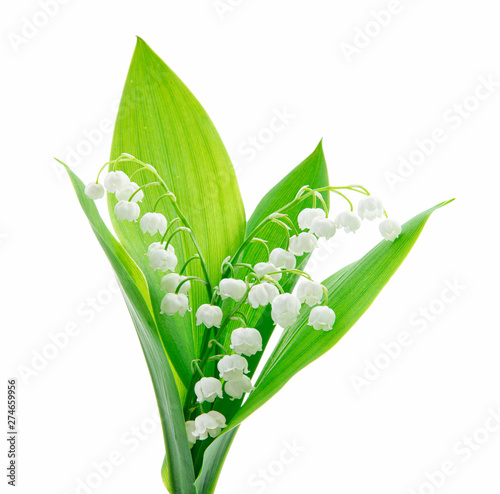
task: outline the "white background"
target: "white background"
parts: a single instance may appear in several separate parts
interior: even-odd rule
[[[498,181],[500,116],[500,12],[494,0],[309,1],[275,0],[222,0],[227,9],[218,16],[213,0],[184,1],[162,0],[65,0],[47,18],[38,1],[4,2],[1,16],[2,92],[2,181],[0,226],[2,375],[19,378],[19,493],[63,494],[165,492],[159,475],[164,450],[159,426],[154,420],[154,396],[143,356],[124,304],[112,285],[113,274],[77,203],[71,186],[52,160],[53,155],[69,161],[84,181],[90,180],[109,154],[112,122],[138,34],[181,76],[211,115],[237,167],[247,215],[271,186],[313,150],[322,136],[332,184],[363,183],[383,199],[391,215],[403,221],[437,203],[456,196],[456,202],[434,214],[408,259],[361,321],[332,351],[298,375],[281,393],[244,423],[226,462],[217,491],[222,494],[291,493],[499,493],[500,432],[485,432],[484,425],[492,426],[499,409],[498,258]],[[312,273],[320,280],[370,249],[380,238],[371,223],[355,236],[339,234],[327,245],[328,259],[314,264]],[[418,157],[418,141],[427,140],[440,131],[447,139],[437,144],[391,188],[386,172],[398,173],[401,157]],[[62,333],[70,324],[81,330],[53,355],[50,336]],[[294,117],[271,137],[266,132],[275,111],[286,111]],[[426,474],[438,471],[446,461],[452,472],[438,488],[426,483]],[[387,358],[381,345],[393,344],[403,333],[409,342],[395,357]],[[96,472],[96,465],[118,456],[122,460],[104,480]],[[370,365],[386,366],[357,390],[352,377],[362,378]],[[268,140],[251,160],[247,140],[260,133]],[[395,11],[382,28],[371,12],[389,9]],[[459,284],[454,300],[439,301],[447,284]],[[371,33],[364,46],[346,57],[347,44],[362,43],[365,28]],[[281,461],[286,444],[298,445],[294,461]],[[79,480],[101,484],[94,489],[77,488]],[[474,97],[482,79],[493,81],[488,94],[482,86]],[[50,360],[34,362],[41,352],[49,352]],[[422,322],[425,309],[433,321]]]

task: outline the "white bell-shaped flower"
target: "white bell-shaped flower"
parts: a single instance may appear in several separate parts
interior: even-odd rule
[[[164,215],[160,213],[156,213],[148,212],[141,218],[140,223],[140,227],[143,233],[148,233],[152,236],[158,232],[162,235],[164,235],[166,231],[167,227],[167,221]]]
[[[239,355],[235,354],[236,355],[226,355],[218,362],[217,367],[220,373],[220,377],[227,381],[238,379],[245,373],[249,372],[248,368],[248,364],[247,360],[243,357]]]
[[[190,448],[196,443],[197,438],[194,434],[195,430],[196,430],[195,421],[190,420],[192,421],[186,421],[186,431]]]
[[[314,219],[319,218],[325,218],[326,216],[325,211],[321,208],[306,208],[299,213],[298,218],[298,223],[301,230],[305,230],[311,228],[312,223]]]
[[[239,379],[226,382],[224,389],[227,395],[228,395],[234,399],[238,399],[242,398],[243,394],[248,393],[255,389],[252,385],[250,378],[248,376],[242,375]]]
[[[279,248],[275,248],[270,254],[269,258],[269,262],[275,266],[280,269],[291,270],[296,267],[296,259],[294,255],[290,252],[286,251],[285,249]]]
[[[250,290],[248,296],[248,303],[255,309],[261,306],[265,306],[272,302],[279,293],[278,288],[274,284],[266,282],[254,285]]]
[[[320,238],[324,238],[328,240],[335,235],[336,231],[336,226],[334,221],[328,218],[321,218],[317,217],[319,218],[314,219],[311,225],[310,232],[314,234]]]
[[[220,281],[219,286],[219,292],[223,300],[228,298],[232,298],[233,300],[238,301],[242,299],[246,292],[247,288],[246,284],[243,280],[239,280],[231,278],[225,278]]]
[[[204,324],[207,328],[216,327],[220,327],[222,319],[223,313],[220,307],[208,304],[202,304],[198,309],[196,313],[196,325]]]
[[[379,230],[382,235],[386,240],[393,241],[400,235],[402,231],[402,227],[400,223],[392,219],[388,218],[381,222],[379,226]]]
[[[279,282],[283,274],[279,273],[280,269],[273,264],[269,262],[261,262],[254,265],[254,269],[258,277],[262,278],[270,273],[276,273],[268,276],[277,282]]]
[[[161,249],[165,249],[166,245],[166,242],[154,242],[148,246],[148,257],[154,250]],[[174,249],[172,245],[172,253],[175,253]],[[171,246],[169,244],[169,250]]]
[[[336,316],[334,311],[330,308],[326,306],[319,306],[312,309],[309,316],[308,325],[312,326],[315,330],[319,330],[328,331],[332,329],[335,322]]]
[[[125,201],[119,201],[114,208],[114,212],[119,220],[133,221],[137,220],[140,214],[140,208],[138,204],[133,202]]]
[[[213,438],[220,434],[222,428],[226,427],[225,417],[220,413],[213,410],[207,413],[199,415],[195,420],[195,430],[193,433],[194,436],[201,440],[205,440],[209,435]]]
[[[113,193],[117,192],[119,190],[126,188],[130,184],[130,180],[128,176],[122,171],[112,171],[107,174],[103,182],[105,187],[108,192]]]
[[[235,353],[251,356],[262,350],[262,337],[259,331],[254,328],[240,328],[233,330],[231,336],[231,343],[230,347]]]
[[[128,201],[132,195],[140,188],[135,182],[130,182],[129,185],[122,189],[118,190],[115,194],[115,196],[118,201],[123,200]],[[144,192],[141,190],[135,194],[132,198],[131,202],[141,202],[144,197]]]
[[[341,228],[345,230],[346,233],[354,232],[358,230],[361,225],[361,221],[359,217],[355,213],[351,211],[343,211],[336,216],[335,221],[337,228]]]
[[[304,232],[297,236],[293,236],[290,238],[289,251],[296,256],[301,256],[305,253],[309,253],[313,251],[317,246],[317,238],[313,234]]]
[[[301,303],[305,303],[311,307],[320,303],[323,297],[324,293],[323,286],[321,283],[315,282],[308,280],[303,280],[299,285],[297,289],[297,296]]]
[[[100,199],[100,198],[104,197],[105,191],[104,187],[100,184],[95,182],[91,182],[86,185],[84,192],[90,198],[94,200]]]
[[[288,293],[277,295],[272,304],[271,316],[274,322],[285,328],[295,323],[299,314],[301,307],[300,300],[295,296]]]
[[[360,200],[358,204],[358,214],[361,219],[366,219],[370,221],[383,216],[384,212],[384,208],[381,200],[377,197],[370,195]]]
[[[175,252],[174,248],[170,243],[166,251],[161,245],[165,244],[155,243],[159,246],[153,249],[151,244],[148,250],[148,254],[150,262],[150,265],[153,270],[170,271],[174,271],[178,261]]]
[[[171,316],[177,314],[177,313],[182,316],[189,310],[189,303],[188,299],[186,295],[181,293],[177,294],[173,293],[167,293],[162,300],[161,305],[161,313]]]
[[[217,397],[221,398],[223,397],[222,390],[222,383],[217,379],[213,377],[204,377],[195,384],[194,390],[197,397],[197,401],[200,403],[207,402],[213,403]]]
[[[176,273],[169,273],[162,278],[161,282],[161,286],[163,290],[167,293],[175,293],[179,284],[187,278],[186,276],[180,275]],[[181,285],[179,292],[180,293],[187,295],[188,292],[191,286],[190,281],[187,281]]]

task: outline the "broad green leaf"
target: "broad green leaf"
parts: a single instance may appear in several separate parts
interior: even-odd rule
[[[236,426],[271,398],[299,371],[333,347],[357,321],[373,302],[382,289],[399,267],[412,248],[432,212],[451,201],[440,204],[418,215],[403,225],[403,232],[395,242],[383,241],[358,261],[344,268],[323,282],[329,292],[329,305],[335,312],[337,317],[333,330],[328,332],[316,331],[307,325],[310,308],[304,307],[296,324],[285,331],[280,342],[271,356],[258,379],[255,391],[251,393],[243,406],[233,418],[226,431]]]
[[[269,215],[292,201],[301,187],[308,185],[312,188],[324,187],[329,185],[327,168],[321,141],[312,154],[297,166],[265,195],[256,208],[248,222],[247,229],[247,235]],[[196,472],[203,465],[200,476],[197,481],[197,485],[201,482],[200,477],[204,479],[214,476],[214,472],[219,472],[222,465],[215,462],[214,458],[218,457],[223,461],[230,444],[223,435],[209,446],[199,443],[195,446],[194,456]],[[275,326],[271,318],[269,307],[256,310],[245,304],[240,310],[247,318],[249,326],[257,328],[263,337],[263,347],[267,345]],[[285,248],[286,239],[285,232],[279,225],[269,223],[258,236],[267,240],[270,250],[279,247]],[[258,244],[253,244],[244,254],[240,261],[254,265],[261,261],[267,261],[267,254],[265,248]],[[241,400],[217,400],[215,409],[221,412],[229,421],[241,405]],[[313,206],[312,197],[301,203],[299,207],[293,207],[288,212],[292,221],[297,226],[297,216],[301,209]],[[291,292],[296,284],[298,276],[293,275],[283,275],[282,284],[285,291]],[[250,378],[256,369],[264,352],[259,352],[255,356],[249,358]],[[231,324],[222,342],[227,348],[230,343],[230,335],[236,324]],[[308,254],[298,260],[298,267],[303,269],[309,258]],[[325,192],[323,196],[327,206],[329,203],[329,194]]]
[[[123,92],[114,132],[111,159],[127,152],[147,163],[152,164],[177,198],[177,203],[187,218],[206,260],[212,284],[217,285],[220,278],[220,267],[224,259],[235,252],[244,237],[245,219],[243,206],[233,167],[219,135],[205,111],[190,91],[162,60],[139,38]],[[185,385],[189,384],[191,376],[190,362],[199,356],[203,331],[194,325],[194,311],[184,317],[158,318],[158,324],[164,336],[169,357]],[[152,242],[160,240],[160,235],[143,234],[138,224],[117,220],[113,212],[116,201],[114,195],[108,194],[108,203],[114,228],[122,244],[144,273],[148,282],[153,309],[158,315],[162,296],[159,286],[162,273],[151,271],[145,252]],[[173,242],[179,262],[178,268],[197,251],[186,232],[174,236]],[[165,192],[160,187],[147,187],[141,206],[141,214],[152,211],[157,199]],[[190,294],[191,306],[196,307],[208,299],[206,287],[200,283],[192,283]],[[163,198],[156,209],[171,220],[177,216],[168,198]],[[149,172],[143,171],[134,176],[134,181],[140,185],[155,181],[155,177]],[[199,261],[194,261],[188,266],[187,274],[203,277]],[[130,174],[139,168],[134,163],[120,163],[119,168]]]
[[[166,463],[165,474],[169,477],[172,493],[195,494],[194,481],[194,471],[186,434],[178,433],[185,430],[183,410],[178,388],[180,383],[171,366],[161,338],[154,314],[151,310],[151,306],[145,280],[141,272],[121,245],[112,235],[102,220],[93,201],[85,196],[83,183],[70,169],[66,167],[81,205],[101,246],[105,252],[116,274],[140,341],[152,380],[160,413],[166,450]]]

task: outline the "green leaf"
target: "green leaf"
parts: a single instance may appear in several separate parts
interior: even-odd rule
[[[327,168],[321,141],[312,154],[297,166],[267,193],[257,206],[248,223],[247,230],[247,235],[268,216],[292,201],[301,187],[308,185],[312,188],[321,188],[329,185]],[[207,478],[217,477],[222,465],[213,459],[218,458],[223,461],[230,445],[224,435],[215,440],[208,448],[206,444],[197,443],[195,453],[195,472],[203,465],[200,475],[197,480],[197,485],[205,485]],[[258,329],[262,336],[264,349],[267,344],[275,327],[270,314],[270,307],[257,309],[252,309],[246,304],[239,310],[246,316],[249,326]],[[259,236],[268,240],[268,246],[270,250],[279,247],[285,248],[286,237],[283,229],[274,223],[267,225]],[[263,245],[253,244],[245,252],[241,261],[252,265],[262,261],[267,261],[267,254]],[[215,409],[220,411],[229,421],[241,406],[241,400],[217,400]],[[288,211],[290,219],[297,225],[297,217],[301,209],[312,206],[312,198],[306,200],[297,207],[293,207]],[[285,291],[291,292],[299,278],[295,275],[283,275],[282,284]],[[255,371],[264,352],[259,352],[255,355],[248,358],[251,378]],[[228,347],[230,343],[230,335],[236,324],[229,324],[225,339],[220,342]],[[310,256],[305,255],[298,260],[298,266],[303,270]],[[329,193],[324,193],[323,197],[327,205],[329,204]]]
[[[432,212],[451,201],[440,204],[418,215],[403,225],[403,232],[395,242],[383,241],[358,261],[344,268],[323,282],[329,292],[329,306],[336,312],[336,321],[332,332],[314,331],[307,323],[310,307],[304,307],[296,324],[286,330],[258,379],[255,391],[251,393],[244,405],[236,414],[231,421],[226,432],[240,423],[277,393],[295,374],[322,355],[335,345],[357,321],[373,302],[382,289],[399,267],[412,248]]]
[[[102,220],[93,201],[85,196],[83,183],[70,169],[66,167],[81,205],[101,246],[105,252],[116,274],[140,341],[147,363],[153,384],[160,413],[166,450],[166,462],[165,475],[168,475],[173,493],[195,494],[193,466],[186,434],[178,431],[185,431],[185,425],[182,405],[178,389],[178,377],[176,377],[168,359],[151,306],[146,283],[142,274],[128,254],[112,235]]]
[[[214,286],[218,284],[222,260],[234,253],[244,237],[245,217],[241,198],[233,167],[219,135],[205,111],[190,91],[162,60],[139,38],[123,92],[114,132],[111,159],[128,152],[144,162],[152,164],[177,198],[177,203],[187,218],[207,263],[210,277]],[[189,385],[191,375],[190,362],[199,356],[204,331],[194,325],[194,310],[190,315],[159,319],[158,323],[170,358],[185,386]],[[116,201],[114,195],[108,194],[108,200],[113,226],[122,244],[145,274],[149,286],[152,305],[155,313],[159,313],[162,294],[158,285],[163,274],[151,271],[145,253],[152,242],[160,240],[160,235],[144,235],[137,224],[117,220],[113,212]],[[189,236],[185,232],[174,236],[173,242],[180,266],[196,252]],[[142,213],[152,211],[156,201],[164,192],[160,187],[147,187],[141,207]],[[206,287],[200,283],[192,283],[190,294],[191,306],[196,307],[207,301]],[[168,198],[163,198],[156,210],[171,220],[177,216]],[[140,185],[155,181],[155,176],[145,170],[134,176],[134,181]],[[187,274],[204,278],[199,262],[189,264]],[[119,168],[130,174],[139,168],[134,163],[120,163]]]

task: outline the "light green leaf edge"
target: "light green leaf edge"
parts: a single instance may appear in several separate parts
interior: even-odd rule
[[[61,162],[65,166],[81,205],[101,246],[106,254],[116,274],[140,341],[152,380],[160,414],[166,451],[166,467],[162,474],[167,477],[173,493],[196,494],[194,471],[186,434],[178,431],[185,431],[183,408],[178,389],[178,380],[173,371],[159,333],[155,318],[152,312],[145,280],[141,272],[130,257],[109,231],[99,214],[94,202],[85,195],[83,182],[68,167]]]

